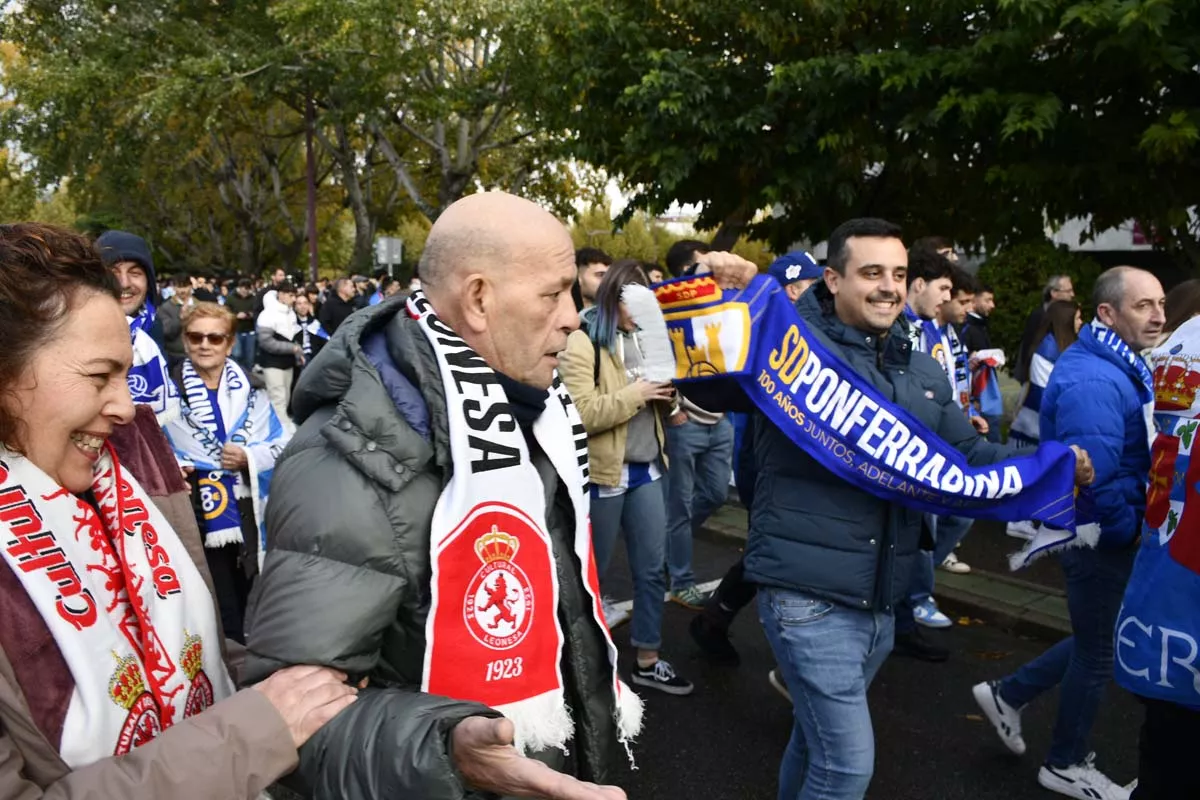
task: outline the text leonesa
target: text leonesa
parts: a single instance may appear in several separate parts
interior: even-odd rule
[[[768,360],[770,370],[763,369],[758,378],[758,386],[799,425],[805,426],[807,414],[819,419],[842,440],[809,424],[808,432],[829,448],[840,458],[864,471],[872,467],[865,462],[859,464],[846,445],[851,443],[861,452],[881,464],[928,488],[969,498],[996,499],[1018,494],[1024,487],[1019,469],[1013,465],[975,470],[970,475],[938,453],[931,454],[926,442],[914,435],[907,425],[840,377],[836,371],[823,365],[794,324],[785,332],[779,347],[772,350]],[[874,479],[890,477],[882,474]]]

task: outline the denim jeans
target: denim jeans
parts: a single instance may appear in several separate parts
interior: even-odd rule
[[[862,800],[873,774],[874,740],[866,690],[893,646],[893,617],[888,614],[853,609],[795,591],[762,586],[758,595],[759,615],[793,701],[794,719],[793,731],[780,768],[778,800]]]
[[[1099,550],[1082,547],[1064,551],[1058,556],[1067,580],[1068,607],[1073,634],[1001,681],[999,688],[1000,696],[1012,707],[1021,708],[1055,685],[1061,685],[1057,718],[1046,765],[1061,768],[1082,762],[1090,752],[1088,739],[1105,688],[1112,676],[1114,628],[1137,549]]]
[[[917,553],[910,585],[910,595],[913,605],[920,604],[933,595],[935,583],[935,570],[954,550],[971,528],[973,520],[968,518],[948,516],[934,517],[934,523],[931,527],[934,536],[935,546],[933,552],[921,551]]]
[[[236,334],[232,355],[233,359],[247,371],[253,367],[256,355],[256,331],[250,331]]]
[[[660,649],[665,586],[663,568],[666,547],[665,480],[659,479],[616,496],[599,499],[593,492],[591,507],[593,545],[599,574],[603,576],[609,565],[619,530],[623,530],[632,577],[634,594],[630,636],[633,647],[649,650]]]
[[[666,428],[666,450],[669,460],[667,479],[667,561],[672,589],[679,590],[695,585],[692,561],[694,531],[728,499],[734,436],[732,424],[723,417],[717,424],[707,425],[690,421]]]

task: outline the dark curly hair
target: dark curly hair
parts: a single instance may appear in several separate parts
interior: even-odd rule
[[[92,242],[78,234],[56,226],[36,223],[0,224],[0,341],[3,345],[0,349],[0,442],[15,448],[21,421],[9,409],[11,394],[38,351],[55,337],[81,292],[107,294],[119,302],[121,286],[104,265]]]

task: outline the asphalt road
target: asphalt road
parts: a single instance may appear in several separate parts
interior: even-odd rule
[[[883,667],[870,692],[877,751],[875,776],[868,797],[872,800],[1009,800],[1059,797],[1036,784],[1036,771],[1049,744],[1056,708],[1056,692],[1039,699],[1024,714],[1024,728],[1029,751],[1019,759],[1005,750],[975,706],[969,688],[980,680],[1001,676],[1043,651],[1048,642],[1018,638],[982,623],[971,622],[934,635],[955,652],[947,664],[929,664],[892,656]],[[664,623],[664,653],[697,688],[693,695],[680,698],[642,689],[647,708],[645,727],[634,751],[638,769],[620,774],[618,782],[633,799],[776,798],[778,765],[792,727],[790,705],[768,685],[766,674],[775,663],[752,606],[737,619],[732,632],[743,661],[739,668],[714,667],[705,662],[686,631],[693,612],[668,603]],[[1136,740],[1142,712],[1133,698],[1111,685],[1093,732],[1092,746],[1098,753],[1097,765],[1122,784],[1136,775]],[[697,540],[694,563],[699,581],[719,578],[740,553],[729,542]],[[620,547],[605,583],[605,590],[621,600],[630,597],[627,567]],[[632,660],[627,624],[614,632],[626,677]]]

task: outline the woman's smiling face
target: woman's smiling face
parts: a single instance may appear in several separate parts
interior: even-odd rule
[[[123,310],[116,299],[88,289],[79,291],[51,339],[33,354],[15,388],[6,396],[8,408],[21,421],[19,441],[14,443],[28,459],[71,493],[85,492],[92,484],[93,468],[103,445],[115,426],[133,420],[134,407],[126,379],[132,359],[131,339]]]

